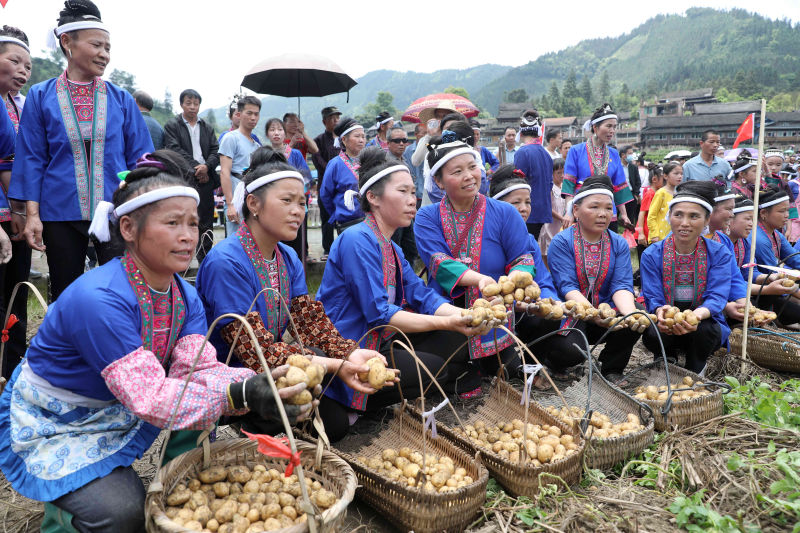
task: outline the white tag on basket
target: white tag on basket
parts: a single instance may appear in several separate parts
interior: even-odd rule
[[[524,406],[525,398],[530,396],[532,389],[533,382],[536,375],[543,367],[541,364],[524,364],[523,367],[523,372],[526,377],[523,391],[520,404]]]
[[[431,431],[431,436],[435,438],[437,437],[437,430],[435,417],[435,413],[444,407],[449,403],[449,399],[445,398],[441,403],[432,409],[428,411],[423,412],[424,429],[426,432],[429,428]]]

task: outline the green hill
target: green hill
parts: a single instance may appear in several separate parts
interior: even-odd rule
[[[580,79],[587,75],[595,88],[599,86],[603,73],[607,71],[611,92],[618,92],[624,83],[635,92],[652,96],[658,92],[705,87],[725,87],[745,98],[770,96],[776,93],[800,89],[800,26],[785,20],[773,20],[738,9],[723,11],[706,8],[691,8],[683,15],[662,15],[652,18],[630,32],[618,37],[586,40],[561,51],[544,55],[526,65],[512,69],[473,95],[475,102],[492,113],[496,112],[505,92],[523,87],[530,96],[547,93],[553,81],[561,83],[573,69]]]

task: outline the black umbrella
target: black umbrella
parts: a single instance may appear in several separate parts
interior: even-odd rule
[[[287,97],[298,97],[298,114],[299,112],[299,97],[319,97],[348,91],[358,83],[333,62],[326,57],[310,54],[289,53],[264,60],[252,67],[242,80],[241,85],[257,93]]]

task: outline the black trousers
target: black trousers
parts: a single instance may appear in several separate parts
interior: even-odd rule
[[[528,346],[531,351],[535,354],[542,364],[556,371],[579,364],[585,361],[585,357],[574,348],[564,352],[562,339],[556,339],[560,335],[554,335]],[[560,328],[560,321],[549,320],[529,315],[523,315],[517,322],[516,327],[517,333],[520,339],[527,344],[549,333],[556,331]]]
[[[661,335],[662,342],[667,356],[676,358],[679,350],[683,351],[686,355],[686,369],[695,372],[699,372],[705,367],[706,361],[710,354],[721,346],[721,333],[720,326],[712,318],[700,321],[696,331],[683,335]],[[661,352],[658,340],[658,334],[654,326],[650,326],[643,335],[643,342],[646,348],[653,353],[656,358],[661,358]]]
[[[198,206],[199,228],[199,239],[196,254],[199,263],[201,263],[213,246],[214,241],[213,226],[215,205],[214,204],[214,190],[218,184],[214,180],[210,179],[205,183],[195,183],[194,186],[200,197],[200,202]]]
[[[590,322],[578,321],[571,326],[580,330],[585,334],[590,345],[597,343],[604,334],[608,333],[604,340],[604,347],[600,354],[601,372],[605,375],[612,373],[622,373],[630,360],[633,347],[639,338],[641,334],[626,328],[611,332],[607,329]],[[566,335],[555,335],[541,342],[549,365],[555,370],[559,370],[585,362],[587,357],[580,351],[585,349],[585,344],[578,331],[571,331]]]
[[[538,240],[540,233],[544,223],[526,223],[527,228],[529,233],[532,235]]]
[[[86,255],[89,242],[88,230],[90,223],[86,221],[57,221],[55,222],[43,222],[43,241],[46,248],[47,261],[50,275],[50,302],[55,301],[64,289],[84,272]],[[122,255],[125,247],[120,243],[116,243],[113,238],[109,243],[94,242],[99,264],[104,264],[113,258]]]
[[[415,260],[418,256],[413,226],[413,220],[410,226],[398,228],[392,236],[392,240],[400,246],[402,250],[406,260],[410,263],[413,269]]]
[[[330,215],[320,201],[319,203],[320,216],[322,236],[322,244],[325,255],[328,255],[334,239],[334,226],[329,221]]]
[[[28,288],[21,285],[10,311],[18,318],[18,323],[9,329],[9,339],[5,347],[2,370],[2,376],[9,380],[14,370],[24,356],[27,346],[27,308]],[[14,288],[19,282],[28,281],[31,263],[31,249],[24,240],[20,241],[12,241],[12,257],[8,264],[0,265],[0,280],[2,280],[2,302],[0,306],[0,320],[4,319]],[[10,222],[5,222],[1,225],[8,235],[11,235]]]

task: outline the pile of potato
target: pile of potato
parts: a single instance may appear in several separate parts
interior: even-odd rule
[[[640,314],[638,315],[632,315],[627,317],[623,323],[624,327],[630,328],[636,325],[642,326],[645,328],[649,327],[651,323],[646,316]],[[658,321],[657,315],[653,314],[648,314],[653,323],[657,323]]]
[[[589,303],[570,300],[566,300],[563,305],[569,315],[580,320],[588,320],[596,317],[607,318],[604,313],[602,316],[600,308],[595,308]],[[610,312],[608,317],[612,317],[617,314],[606,304],[600,304],[601,306],[605,305]]]
[[[462,316],[470,317],[471,320],[470,325],[474,327],[480,326],[482,323],[496,320],[497,321],[503,322],[507,319],[508,311],[504,304],[500,298],[496,298],[491,302],[479,297],[469,309],[463,309],[461,312]]]
[[[447,456],[438,456],[434,454],[426,454],[423,467],[423,454],[408,447],[404,447],[397,450],[389,448],[383,450],[381,454],[369,458],[365,456],[359,456],[356,460],[369,468],[392,480],[414,487],[419,483],[425,483],[422,487],[424,491],[441,493],[450,492],[469,485],[474,481],[464,468],[456,466],[454,460]]]
[[[699,323],[699,320],[692,310],[688,309],[682,312],[679,308],[672,306],[664,311],[665,325],[671,330],[674,326],[676,324],[685,320],[688,324],[695,326]]]
[[[513,271],[507,276],[501,276],[496,283],[492,283],[485,286],[482,292],[484,297],[488,300],[497,297],[502,297],[504,305],[511,305],[515,302],[531,303],[539,299],[541,291],[538,285],[534,280],[532,275],[528,272],[517,271]]]
[[[363,383],[367,383],[374,389],[379,390],[385,386],[393,384],[397,373],[393,370],[387,369],[383,361],[380,357],[374,357],[366,361],[366,365],[370,368],[368,372],[359,373],[359,378]]]
[[[781,284],[785,287],[789,288],[795,286],[800,282],[800,278],[787,274],[784,272],[778,272],[778,279],[782,279]]]
[[[189,530],[215,533],[256,533],[276,530],[305,522],[308,518],[299,506],[302,500],[301,489],[297,475],[286,477],[276,469],[268,469],[263,465],[257,465],[250,469],[246,466],[236,465],[227,467],[217,466],[203,470],[183,484],[179,484],[167,497],[166,515],[174,523]],[[321,511],[331,507],[337,499],[334,493],[323,488],[320,482],[304,477],[310,499]]]
[[[577,452],[579,447],[571,434],[562,434],[561,427],[544,424],[528,424],[526,441],[523,420],[515,419],[510,422],[501,422],[494,425],[488,425],[481,421],[465,426],[466,432],[459,427],[455,428],[454,432],[466,438],[476,446],[487,450],[512,463],[531,463],[534,467],[557,462]]]
[[[777,319],[777,314],[771,311],[762,310],[757,308],[752,308],[750,312],[748,322],[758,326],[767,324]]]
[[[685,376],[680,383],[676,383],[670,386],[673,392],[672,401],[677,402],[697,398],[711,394],[711,392],[703,386],[703,382],[696,382],[689,376]],[[636,388],[634,397],[639,400],[648,400],[660,403],[666,402],[668,394],[666,385],[658,386],[650,385],[648,386],[640,386]]]
[[[594,411],[590,419],[591,431],[588,435],[592,438],[601,439],[614,438],[619,437],[640,431],[644,428],[638,416],[633,413],[628,413],[626,422],[614,423],[607,415]],[[579,407],[575,406],[557,408],[553,406],[547,406],[546,411],[572,427],[577,427],[580,421],[584,418],[585,410]]]
[[[533,308],[537,315],[553,320],[562,320],[564,313],[564,309],[561,303],[551,298],[543,298],[531,304],[529,308]]]
[[[321,383],[325,373],[325,368],[321,365],[313,363],[305,356],[299,354],[295,354],[288,357],[286,363],[290,366],[286,375],[279,378],[275,384],[280,389],[296,385],[300,383],[306,383],[307,389],[285,400],[285,403],[292,405],[303,405],[313,402],[312,390]]]

